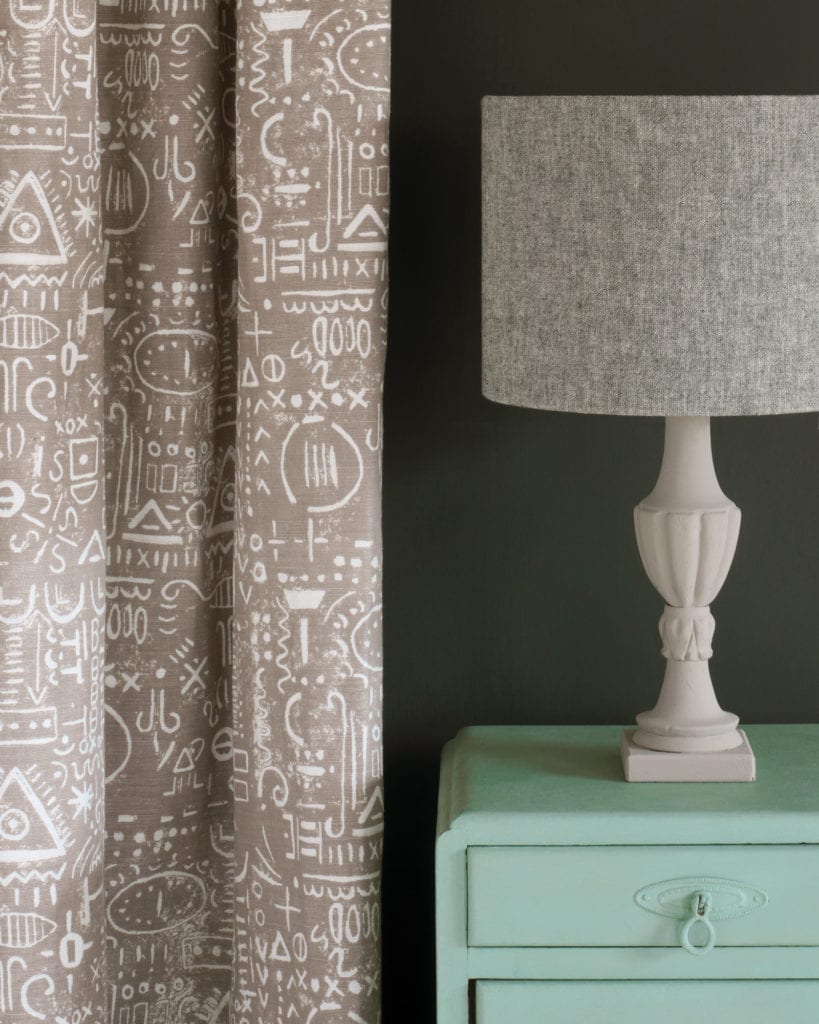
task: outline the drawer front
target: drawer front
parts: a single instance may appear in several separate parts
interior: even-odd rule
[[[789,1024],[816,1024],[819,1007],[819,981],[635,981],[549,982],[485,981],[476,984],[476,1024],[600,1024],[627,1022],[631,1024],[688,1024],[697,1021],[712,1021],[721,1024],[769,1024],[773,1021],[785,1021]]]
[[[679,946],[685,921],[691,917],[692,900],[699,891],[713,893],[709,913],[716,946],[819,946],[819,846],[514,847],[470,847],[467,852],[468,894],[468,943],[472,946],[605,946]],[[693,946],[706,942],[707,932],[700,923],[690,931]]]

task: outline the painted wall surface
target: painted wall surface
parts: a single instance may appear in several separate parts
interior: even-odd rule
[[[483,94],[634,93],[819,93],[815,40],[819,34],[819,8],[810,0],[745,0],[394,0],[390,350],[387,363],[384,483],[387,826],[384,911],[385,1021],[433,1021],[433,836],[439,748],[466,724],[624,722],[654,703],[663,672],[656,624],[663,605],[642,571],[634,539],[631,508],[652,489],[662,450],[662,421],[544,413],[493,405],[480,395],[480,99]],[[715,460],[723,489],[744,511],[735,565],[714,606],[717,625],[712,671],[720,700],[747,722],[819,721],[819,537],[819,422],[815,415],[718,419],[713,426]]]

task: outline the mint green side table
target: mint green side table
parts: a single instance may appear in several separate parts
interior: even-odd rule
[[[622,781],[618,727],[479,727],[464,729],[445,748],[442,760],[436,855],[437,1024],[690,1024],[694,1019],[728,1024],[819,1023],[819,725],[765,726],[747,728],[757,757],[758,779],[754,784],[630,784]]]

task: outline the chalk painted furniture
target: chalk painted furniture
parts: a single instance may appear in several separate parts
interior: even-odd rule
[[[762,768],[756,784],[628,784],[622,780],[618,727],[476,727],[463,730],[445,748],[442,761],[436,858],[438,1024],[613,1024],[688,1024],[695,1019],[723,1024],[815,1024],[819,1019],[819,725],[747,727]]]

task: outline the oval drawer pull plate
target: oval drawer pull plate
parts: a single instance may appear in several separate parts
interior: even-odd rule
[[[742,917],[768,904],[768,896],[762,890],[737,881],[713,877],[690,877],[666,880],[646,886],[635,894],[635,902],[648,912],[681,920],[680,942],[683,949],[694,955],[701,955],[710,951],[716,943],[716,932],[712,922]],[[703,944],[692,941],[692,933],[697,923],[705,928],[706,940]]]

